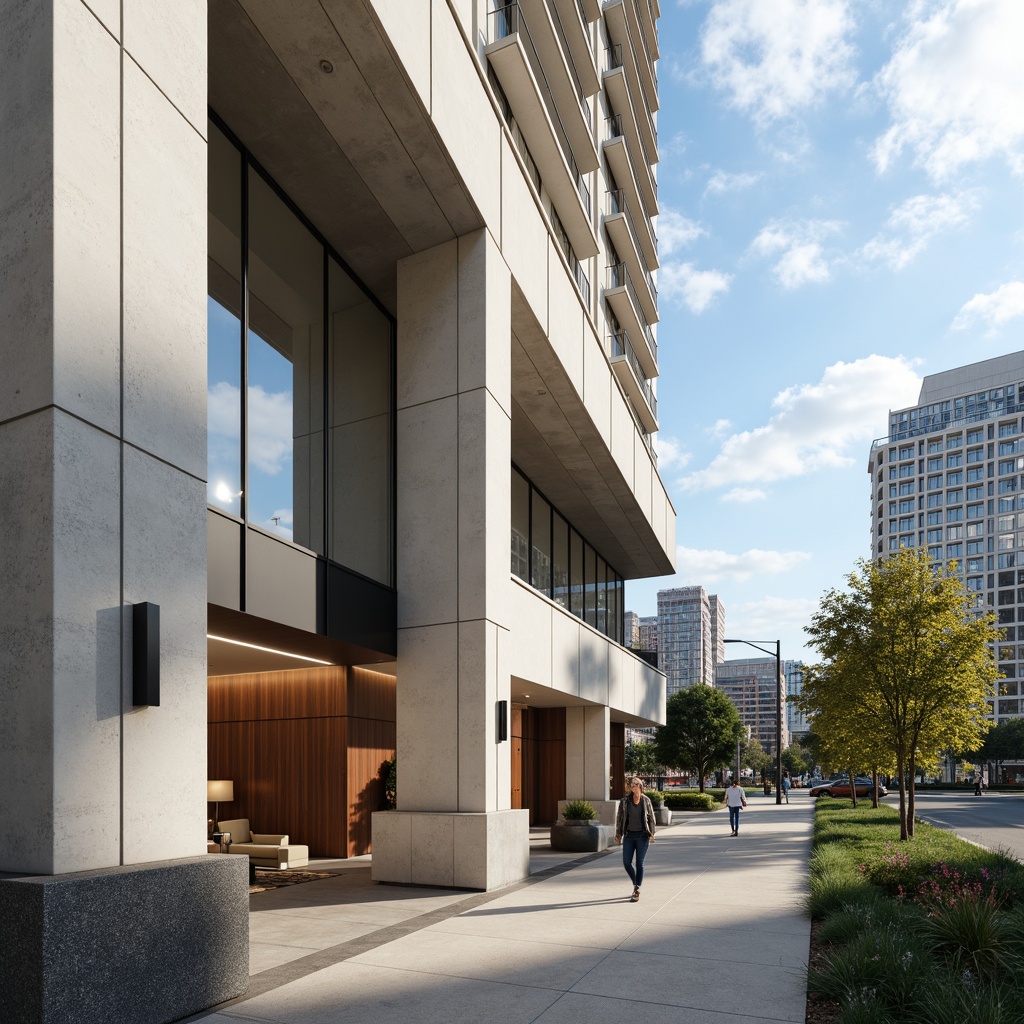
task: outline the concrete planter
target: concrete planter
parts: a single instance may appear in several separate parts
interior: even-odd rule
[[[660,825],[670,825],[672,820],[672,812],[666,805],[662,804],[654,808],[656,822]]]
[[[614,829],[609,826],[593,823],[589,821],[566,821],[551,827],[550,843],[553,850],[564,852],[597,852],[608,848],[614,841]]]

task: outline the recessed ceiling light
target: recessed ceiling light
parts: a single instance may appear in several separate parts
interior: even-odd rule
[[[278,655],[322,665],[329,665],[333,662],[313,658],[287,651],[280,650],[225,637],[207,634],[208,639]]]

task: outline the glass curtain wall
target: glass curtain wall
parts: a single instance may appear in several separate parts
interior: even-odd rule
[[[513,465],[511,472],[512,513],[511,536],[511,573],[620,644],[623,636],[623,580],[571,525],[530,483]]]
[[[386,585],[393,587],[393,324],[316,235],[223,131],[209,124],[208,393],[208,503],[215,508]]]

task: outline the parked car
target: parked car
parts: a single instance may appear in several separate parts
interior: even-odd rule
[[[851,793],[849,779],[836,779],[813,786],[809,791],[811,798],[817,798],[822,796],[850,798]],[[865,777],[857,777],[855,781],[856,793],[858,797],[866,797],[871,795],[873,784],[872,779]],[[887,795],[888,791],[885,786],[879,784],[878,792],[879,798]]]

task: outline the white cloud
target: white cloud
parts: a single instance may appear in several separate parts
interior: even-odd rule
[[[663,472],[671,467],[683,468],[691,461],[692,454],[684,450],[677,440],[660,432],[654,436],[654,442],[658,457],[659,470]]]
[[[706,234],[706,230],[697,223],[684,216],[677,211],[663,206],[656,225],[660,252],[662,256],[668,256],[679,249],[689,245],[698,238]]]
[[[919,195],[909,198],[892,211],[882,231],[861,248],[860,257],[871,262],[882,262],[894,270],[900,270],[919,254],[935,236],[943,231],[965,225],[978,204],[977,196],[968,191],[957,194]]]
[[[665,298],[681,300],[693,313],[699,314],[705,311],[717,295],[728,291],[732,278],[729,274],[716,270],[698,270],[691,262],[663,264],[658,273],[658,285],[660,294]]]
[[[772,271],[785,289],[792,290],[809,283],[819,283],[829,280],[830,270],[823,243],[824,239],[842,229],[842,224],[836,221],[816,220],[787,221],[776,220],[766,225],[751,244],[751,250],[758,255],[771,258],[777,256]]]
[[[248,421],[249,460],[254,467],[270,475],[276,475],[291,460],[293,440],[292,395],[287,392],[267,392],[258,384],[249,388]],[[212,434],[235,440],[240,437],[240,388],[221,380],[208,390],[208,429]]]
[[[722,194],[741,190],[751,187],[763,176],[759,173],[727,172],[723,170],[716,170],[708,181],[703,196]]]
[[[731,435],[723,442],[720,452],[707,467],[684,476],[679,484],[688,492],[736,485],[747,488],[757,484],[770,484],[824,468],[848,465],[866,455],[862,445],[887,431],[889,409],[910,406],[917,398],[921,381],[906,358],[874,355],[848,363],[840,362],[826,368],[819,382],[785,389],[772,402],[776,412],[764,426]]]
[[[721,501],[741,504],[764,500],[767,496],[767,492],[759,488],[751,488],[737,487],[722,495]]]
[[[809,624],[812,616],[819,609],[819,602],[812,598],[790,598],[768,597],[761,600],[743,603],[727,608],[727,619],[730,623],[730,628],[743,635],[758,636],[773,636],[791,630],[799,630]],[[739,657],[739,648],[735,648],[734,656]]]
[[[794,551],[785,552],[755,549],[740,553],[730,553],[719,550],[701,550],[678,546],[677,551],[677,561],[678,573],[687,579],[698,580],[703,584],[722,580],[744,582],[756,575],[766,575],[787,572],[811,558],[810,552]]]
[[[975,294],[961,309],[951,325],[953,330],[964,330],[977,321],[987,323],[992,330],[1013,318],[1024,316],[1024,281],[1013,281],[1001,285],[993,292],[987,294],[981,293]]]
[[[717,438],[721,438],[727,436],[728,432],[732,426],[732,422],[724,418],[717,419],[712,427],[707,430],[708,435]]]
[[[965,165],[1003,155],[1017,173],[1024,173],[1024,60],[1020,57],[1024,32],[1024,5],[1017,0],[943,0],[928,5],[914,4],[911,8],[911,21],[876,83],[890,106],[891,126],[874,144],[874,160],[883,173],[907,148],[916,162],[936,181],[948,180]]]
[[[726,92],[731,105],[763,124],[785,119],[799,110],[816,106],[829,91],[846,89],[856,80],[852,67],[853,49],[846,39],[854,24],[844,0],[724,0],[713,5],[703,26],[701,42],[702,61],[716,87]]]

